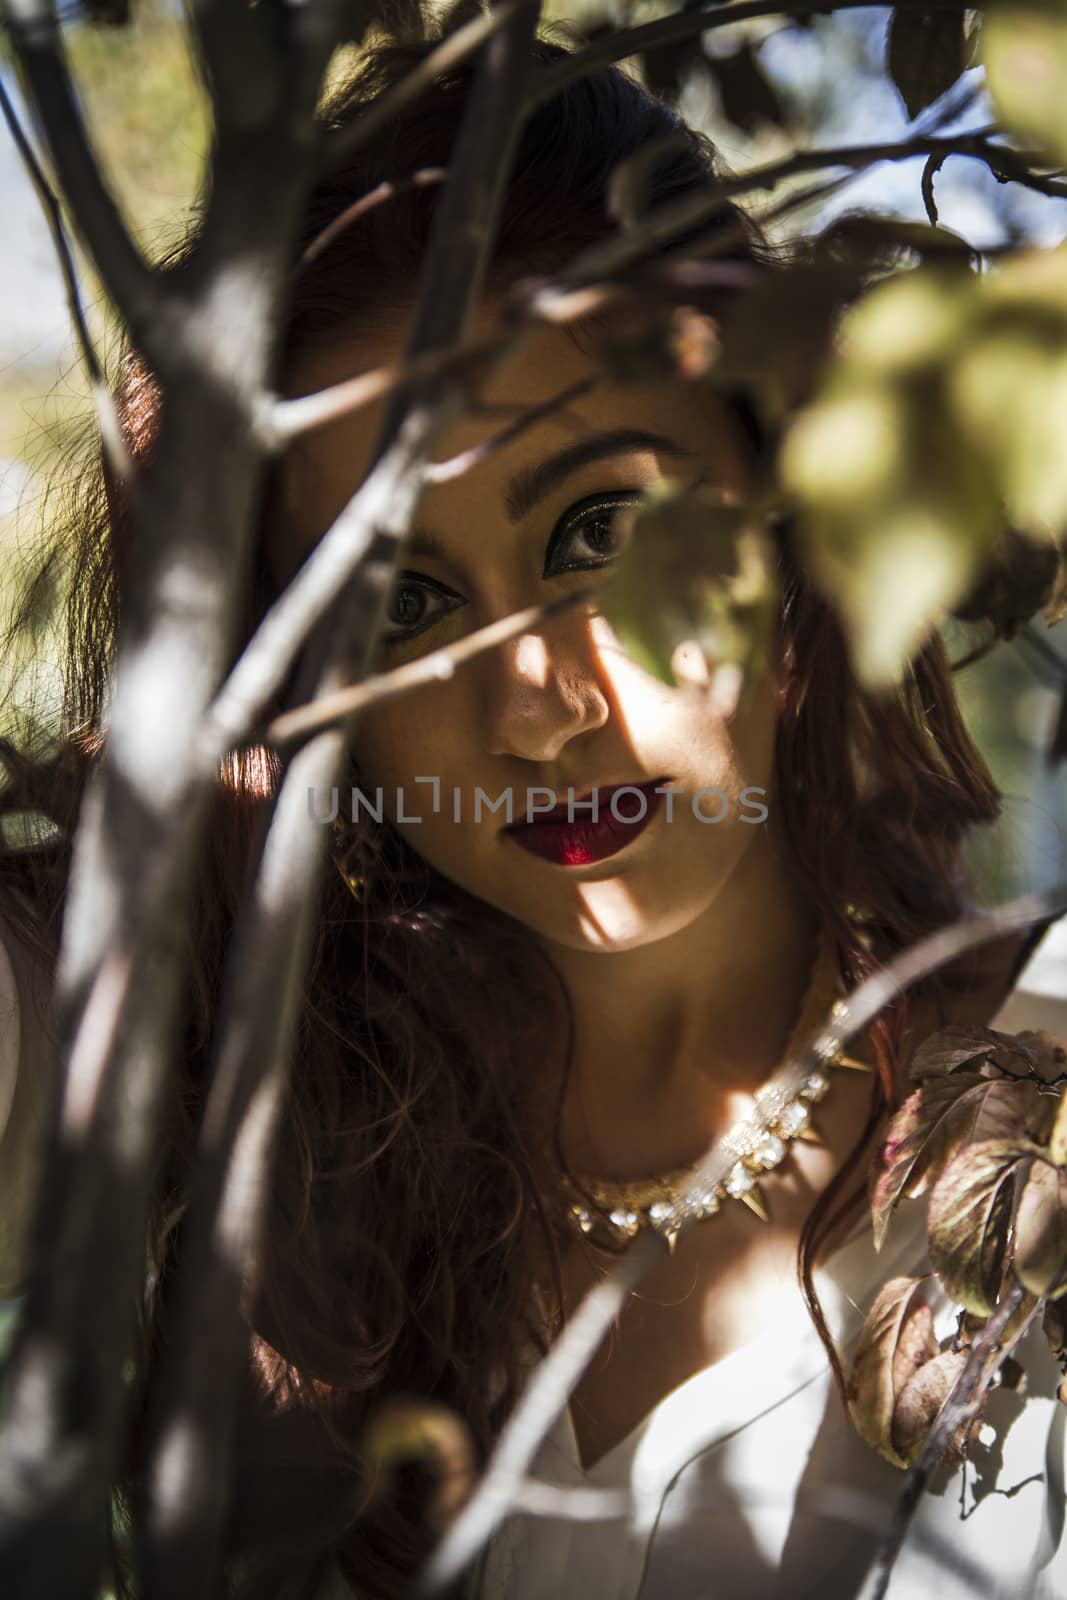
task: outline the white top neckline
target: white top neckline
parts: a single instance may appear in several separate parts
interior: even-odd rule
[[[566,1465],[569,1482],[603,1488],[642,1487],[653,1493],[653,1480],[662,1480],[668,1459],[678,1457],[676,1471],[699,1450],[710,1448],[826,1370],[826,1351],[793,1279],[789,1281],[769,1330],[694,1373],[666,1394],[624,1438],[586,1469],[582,1466],[569,1402],[543,1444],[541,1456],[551,1455],[553,1475]],[[899,1201],[880,1252],[873,1249],[871,1213],[866,1205],[847,1237],[812,1274],[835,1347],[844,1352],[858,1336],[864,1319],[854,1303],[893,1275],[895,1265],[906,1271],[923,1252],[926,1222],[926,1197]],[[1057,1025],[1067,1020],[1064,978],[1067,970],[1067,917],[1062,917],[1046,931],[987,1027],[1006,1032],[1049,1025],[1044,1018],[1024,1022],[1018,1013],[1032,1012],[1034,994],[1051,999]]]
[[[566,1462],[571,1482],[601,1488],[631,1487],[638,1499],[658,1502],[674,1474],[696,1453],[713,1447],[825,1371],[827,1355],[795,1282],[790,1279],[768,1329],[699,1370],[666,1394],[627,1435],[588,1468],[582,1468],[569,1404],[542,1447],[542,1466],[550,1455],[552,1477]],[[870,1212],[865,1209],[845,1240],[812,1272],[820,1302],[837,1347],[844,1352],[858,1336],[864,1319],[855,1302],[862,1301],[874,1273],[883,1282],[900,1262],[912,1263],[925,1235],[926,1197],[899,1202],[881,1252],[874,1252]]]

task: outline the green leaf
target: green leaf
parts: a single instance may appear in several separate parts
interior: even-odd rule
[[[1018,1280],[1034,1295],[1056,1298],[1067,1291],[1067,1170],[1040,1159],[1034,1159],[1022,1191],[1014,1222],[1013,1267]]]
[[[985,9],[982,48],[987,85],[1000,119],[1012,131],[1030,141],[1057,163],[1067,162],[1067,14],[1059,0],[1001,0]]]
[[[857,258],[835,259],[832,250],[815,248],[811,256],[766,274],[724,307],[721,318],[720,347],[714,370],[716,385],[723,389],[741,388],[754,396],[768,416],[782,418],[809,396],[833,349],[833,340],[844,310],[861,289],[866,262]]]
[[[846,314],[841,323],[840,348],[844,362],[871,377],[886,378],[925,374],[936,368],[965,343],[976,280],[964,259],[903,271],[879,284]]]
[[[768,79],[751,44],[746,42],[733,55],[716,58],[708,64],[718,86],[723,113],[728,120],[750,135],[754,135],[766,124],[785,130],[788,122],[775,85]]]
[[[754,673],[766,664],[777,596],[773,557],[767,536],[755,527],[750,509],[725,503],[717,492],[703,488],[688,488],[667,477],[647,490],[638,508],[617,514],[626,542],[598,596],[601,611],[627,651],[649,673],[676,688],[671,662],[678,645],[693,640],[714,664],[729,662]]]
[[[475,1482],[476,1455],[470,1430],[459,1414],[436,1402],[397,1400],[386,1402],[372,1418],[363,1435],[365,1457],[372,1470],[371,1492],[380,1496],[393,1472],[405,1462],[420,1461],[436,1472],[437,1482],[429,1513],[437,1527],[445,1528],[460,1510]]]
[[[930,1194],[928,1217],[930,1258],[950,1297],[969,1310],[986,1317],[991,1315],[997,1301],[1007,1259],[1007,1241],[1018,1165],[1032,1159],[1038,1150],[1030,1141],[994,1138],[964,1145],[946,1165]]]
[[[949,381],[949,397],[955,418],[971,447],[987,456],[996,473],[1001,496],[1012,524],[1030,538],[1046,542],[1067,528],[1067,457],[1061,446],[1067,428],[1067,316],[1048,313],[1041,305],[1008,308],[995,301],[984,307],[968,348],[958,353]],[[1067,312],[1067,272],[1063,273],[1064,312]]]
[[[1041,610],[1054,602],[1062,574],[1067,572],[1067,563],[1050,535],[1044,542],[1022,536],[1014,528],[1006,527],[976,585],[951,614],[961,621],[993,623],[996,638],[1010,639]]]
[[[847,1387],[847,1393],[850,1415],[859,1434],[878,1454],[895,1466],[905,1468],[908,1464],[893,1445],[891,1435],[893,1413],[896,1397],[893,1379],[899,1349],[903,1337],[907,1354],[913,1354],[917,1341],[920,1347],[927,1324],[921,1313],[918,1328],[904,1335],[918,1288],[923,1280],[909,1277],[896,1277],[889,1280],[878,1293],[867,1315],[857,1345]],[[912,1336],[917,1331],[918,1341]]]
[[[910,118],[915,118],[954,84],[968,65],[970,51],[963,7],[958,11],[941,11],[926,13],[912,9],[895,9],[890,20],[887,41],[887,64],[890,76],[901,95]]]
[[[987,530],[946,482],[917,475],[910,486],[884,506],[871,506],[865,518],[859,514],[863,496],[857,497],[850,517],[811,516],[805,525],[803,541],[817,584],[838,610],[848,634],[850,654],[857,677],[866,688],[883,690],[899,685],[908,662],[923,647],[950,608],[969,590],[984,554]],[[952,444],[945,440],[945,477],[953,473]]]
[[[712,73],[712,66],[702,49],[699,34],[694,34],[691,38],[674,41],[666,41],[639,55],[644,80],[647,86],[657,94],[676,100],[694,76],[705,81]]]

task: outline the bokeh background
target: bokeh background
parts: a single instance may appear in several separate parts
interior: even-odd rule
[[[677,71],[668,55],[626,67],[676,95],[682,115],[709,134],[735,171],[778,158],[799,145],[821,147],[902,140],[912,124],[884,66],[889,7],[806,19],[767,18],[705,35],[711,69]],[[0,587],[7,606],[38,553],[92,422],[87,390],[47,227],[12,141],[0,128],[0,196],[5,236],[0,256]],[[68,6],[64,30],[87,122],[128,225],[147,254],[155,258],[183,229],[209,145],[206,99],[198,81],[180,8],[170,0],[139,0],[129,27],[93,28]],[[1034,673],[1031,654],[1013,640],[962,671],[956,679],[969,724],[1005,796],[1004,818],[970,847],[981,903],[1067,881],[1067,763],[1050,770],[1043,759],[1057,705],[1056,693]],[[1067,203],[999,182],[978,162],[954,159],[937,176],[936,193],[941,223],[986,251],[1023,239],[1050,246],[1067,237]],[[859,209],[922,221],[921,158],[876,164],[822,203],[798,211],[783,226],[791,232],[819,230],[835,215]],[[55,702],[55,633],[46,613],[34,637],[1,666],[13,688],[7,716],[32,702],[47,719]],[[677,9],[661,5],[591,6],[551,0],[543,15],[580,24],[643,22]],[[121,345],[88,262],[77,257],[94,337],[110,372]],[[944,128],[980,127],[992,119],[977,70],[970,70],[951,96],[971,100]],[[975,632],[950,621],[943,630],[955,660],[975,645]],[[30,126],[5,47],[0,40],[0,75],[25,124]],[[1039,617],[1034,626],[1067,657],[1067,620],[1049,631]]]

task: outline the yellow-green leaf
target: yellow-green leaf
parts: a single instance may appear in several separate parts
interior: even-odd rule
[[[1056,1298],[1067,1291],[1067,1169],[1036,1158],[1031,1165],[1017,1208],[1014,1225],[1013,1266],[1019,1280],[1032,1294]]]
[[[754,526],[751,510],[725,503],[714,491],[687,487],[666,478],[648,490],[636,510],[619,514],[628,530],[624,547],[599,595],[600,610],[626,649],[648,673],[675,687],[671,661],[678,644],[693,640],[712,663],[733,662],[749,673],[765,665],[777,599],[772,551],[766,534]]]
[[[901,272],[872,290],[842,320],[839,338],[840,352],[849,366],[877,376],[891,378],[912,374],[944,361],[962,342],[967,330],[971,297],[977,280],[964,264],[946,264]]]
[[[1055,162],[1067,162],[1067,13],[1059,0],[1001,0],[984,11],[982,53],[985,63],[987,85],[998,114],[1008,128],[1042,150]]]
[[[1067,1167],[1067,1091],[1061,1090],[1057,1113],[1050,1136],[1049,1147],[1050,1157],[1054,1164],[1060,1167]]]

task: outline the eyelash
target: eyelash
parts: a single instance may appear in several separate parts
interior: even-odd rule
[[[546,570],[557,547],[574,531],[589,523],[596,524],[597,514],[610,516],[622,506],[637,504],[643,492],[638,490],[618,490],[586,497],[570,508],[558,522],[550,538]],[[435,581],[403,570],[397,577],[389,603],[393,604],[400,593],[409,588],[429,590],[443,599],[463,599]],[[451,607],[407,628],[397,628],[382,634],[380,643],[387,648],[411,641],[458,607]],[[546,571],[545,576],[554,576],[571,571],[588,570],[607,565],[618,554],[613,554],[583,561],[574,561],[557,568],[552,574]]]

